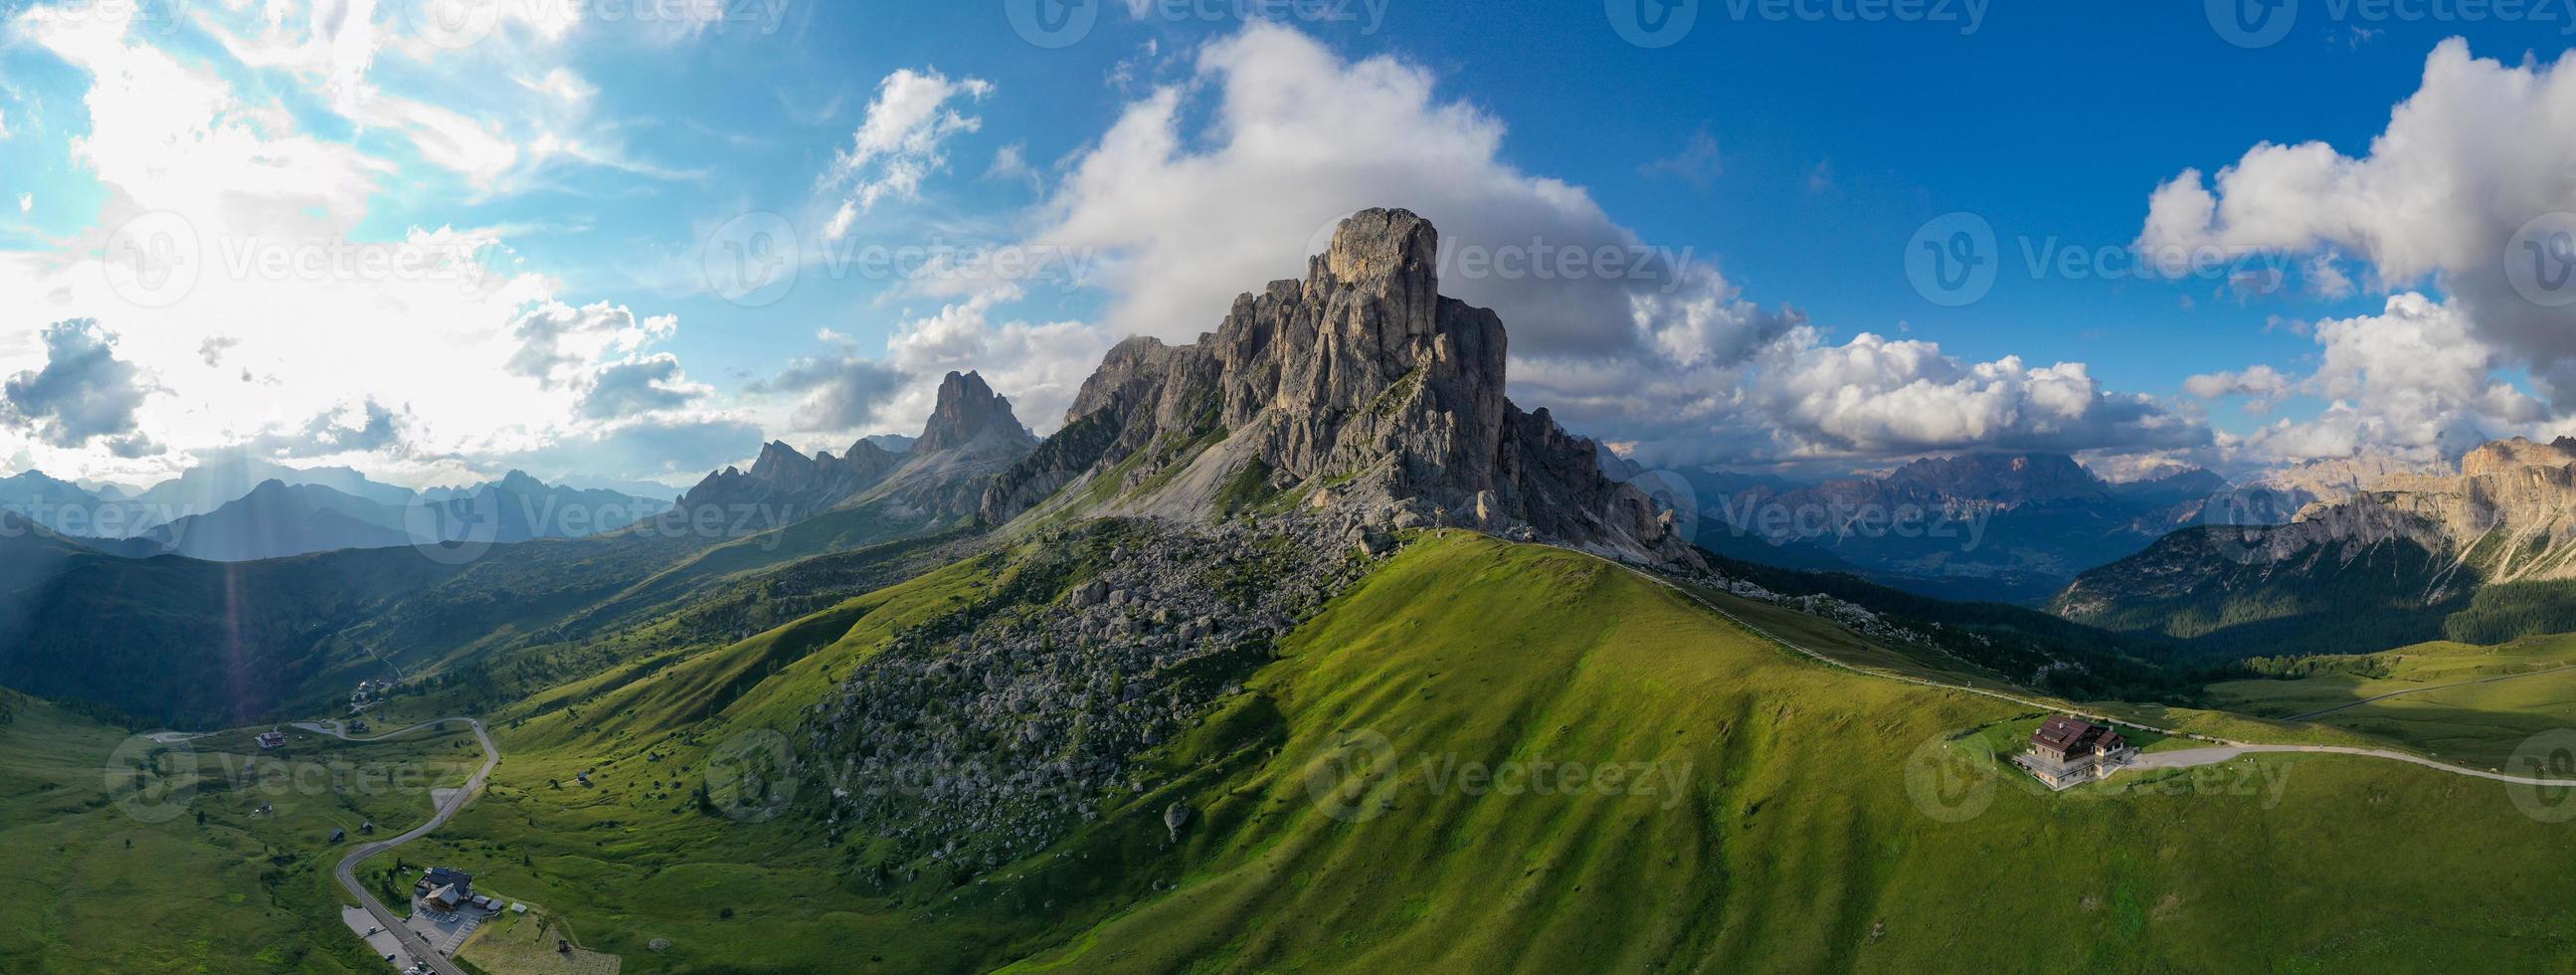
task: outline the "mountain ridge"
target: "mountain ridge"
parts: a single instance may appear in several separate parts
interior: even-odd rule
[[[1241,294],[1217,330],[1178,347],[1149,337],[1130,338],[1110,350],[1067,411],[1065,428],[994,482],[979,509],[989,523],[1107,514],[1215,519],[1256,508],[1331,514],[1372,530],[1433,525],[1467,527],[1525,539],[1542,538],[1642,561],[1695,562],[1672,519],[1641,491],[1614,482],[1603,472],[1596,443],[1565,432],[1544,408],[1526,414],[1503,395],[1507,337],[1498,315],[1438,294],[1436,228],[1408,210],[1372,208],[1344,219],[1325,252],[1309,258],[1307,275]]]

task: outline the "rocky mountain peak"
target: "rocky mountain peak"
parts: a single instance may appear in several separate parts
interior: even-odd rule
[[[2498,474],[2521,468],[2536,467],[2562,467],[2576,462],[2576,438],[2561,437],[2547,444],[2541,444],[2522,437],[2516,437],[2509,440],[2492,442],[2470,450],[2462,458],[2460,467],[2462,476],[2474,476]]]
[[[1327,282],[1355,294],[1373,297],[1387,305],[1387,322],[1432,323],[1438,300],[1437,259],[1439,234],[1430,222],[1402,209],[1370,209],[1355,213],[1339,224],[1327,251],[1310,259],[1308,285],[1310,291]]]
[[[1084,477],[1120,476],[1136,492],[1111,504],[1109,511],[1205,517],[1258,495],[1396,525],[1440,523],[1555,540],[1642,559],[1688,559],[1688,548],[1646,495],[1604,476],[1596,444],[1566,433],[1545,412],[1523,413],[1504,398],[1507,339],[1498,315],[1438,294],[1438,231],[1416,213],[1372,208],[1346,218],[1302,280],[1282,280],[1238,297],[1216,331],[1187,346],[1133,338],[1114,348],[1077,398],[1064,431],[994,483],[981,512],[990,521],[1011,519]]]
[[[777,481],[791,476],[791,472],[803,470],[811,464],[811,459],[783,441],[772,441],[764,445],[748,474],[755,479]]]
[[[1920,459],[1904,465],[1887,477],[1887,484],[1924,489],[1946,499],[1982,501],[2010,505],[2102,496],[2109,492],[2108,484],[2065,454],[2024,453],[2020,454],[1966,454],[1952,457]]]
[[[995,393],[978,373],[949,372],[940,386],[933,412],[911,452],[925,454],[963,446],[981,437],[990,435],[1023,445],[1032,445],[1037,441],[1016,418],[1007,399]]]

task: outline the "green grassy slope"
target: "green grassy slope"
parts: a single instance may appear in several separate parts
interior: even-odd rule
[[[2278,655],[2369,652],[2443,637],[2446,618],[2471,607],[2480,562],[2474,557],[2464,565],[2401,537],[2366,545],[2342,543],[2311,545],[2278,559],[2262,553],[2260,536],[2274,529],[2206,526],[2175,531],[2135,556],[2087,571],[2050,603],[2052,613],[2119,634],[2161,638],[2174,656],[2203,662]],[[2534,608],[2527,605],[2491,605],[2481,608],[2471,628],[2491,630],[2513,626]]]
[[[2049,796],[2000,780],[1988,809],[1959,823],[1928,816],[1906,789],[1907,756],[1959,730],[2028,718],[1984,699],[1853,677],[1787,656],[1638,579],[1582,556],[1461,537],[1417,546],[1305,629],[1256,689],[1275,699],[1287,732],[1276,753],[1198,795],[1208,814],[1167,867],[1180,886],[1024,966],[1089,971],[1407,970],[1411,971],[1790,970],[2417,970],[2564,966],[2576,929],[2546,905],[2576,888],[2565,870],[2576,836],[2518,814],[2503,787],[2382,762],[2305,756],[2240,763],[2199,776],[2140,777]],[[1472,795],[1432,787],[1428,770],[1451,757],[1464,761],[1647,762],[1688,769],[1688,795]],[[1310,775],[1372,731],[1403,761],[1332,796],[1384,805],[1362,822],[1333,816],[1311,796]]]
[[[1781,651],[1661,586],[1575,553],[1457,533],[1421,540],[1290,636],[1281,653],[1192,733],[1145,756],[1132,794],[1104,797],[1102,817],[1038,856],[985,873],[886,877],[867,868],[873,837],[842,834],[795,801],[777,819],[717,815],[735,796],[695,792],[747,753],[795,753],[797,743],[772,738],[899,632],[986,600],[1012,565],[1005,555],[953,566],[725,647],[677,651],[567,685],[497,717],[507,758],[489,795],[409,859],[455,863],[568,919],[586,946],[623,955],[626,971],[1088,971],[2047,970],[2435,970],[2563,966],[2576,932],[2550,905],[2576,893],[2576,833],[2521,815],[2504,786],[2392,763],[2331,756],[2268,756],[2195,772],[2134,775],[2056,795],[2038,791],[1976,751],[1977,742],[2010,750],[2040,715],[1982,697],[1862,677]],[[1547,769],[1549,790],[1470,789],[1459,776],[1474,768]],[[1554,788],[1574,765],[1652,786]],[[2269,729],[2237,719],[2148,709],[2201,727],[2259,736]],[[1174,802],[1193,810],[1175,843],[1163,818]],[[2291,736],[2357,740],[2330,728]]]
[[[377,745],[306,738],[277,751],[261,752],[244,733],[227,733],[154,754],[121,731],[5,690],[0,692],[0,864],[0,971],[39,973],[147,972],[377,972],[386,970],[340,922],[337,907],[344,899],[329,875],[343,848],[326,842],[335,826],[355,838],[365,820],[399,831],[430,815],[428,789],[462,782],[481,753],[458,750],[471,736],[428,732]],[[418,769],[387,785],[379,775],[399,768]],[[181,781],[195,782],[194,793],[169,791]],[[274,807],[271,815],[252,812],[262,802]]]
[[[2351,705],[2316,717],[2314,722],[2392,744],[2486,767],[2500,767],[2534,735],[2576,726],[2576,669],[2547,672],[2576,665],[2576,634],[2526,638],[2491,647],[2436,641],[2371,655],[2311,658],[2277,664],[2281,677],[2226,681],[2209,686],[2212,704],[2248,714],[2282,718]],[[2392,692],[2405,696],[2356,704]]]
[[[456,572],[407,548],[339,552],[251,563],[221,564],[168,556],[137,560],[85,553],[61,560],[41,582],[0,601],[0,683],[44,698],[90,700],[156,722],[194,729],[246,724],[269,711],[331,665],[321,645],[331,635],[402,595],[429,587]]]
[[[822,825],[797,816],[724,815],[700,805],[695,792],[706,783],[734,781],[728,769],[741,759],[791,747],[769,733],[794,729],[798,716],[900,630],[957,610],[996,580],[996,560],[979,558],[874,592],[733,645],[675,651],[556,688],[498,716],[498,735],[507,757],[487,794],[439,835],[404,851],[413,863],[440,862],[473,870],[480,884],[547,907],[570,922],[587,947],[623,955],[626,971],[962,971],[1048,929],[1045,920],[987,912],[929,922],[928,908],[949,894],[942,882],[888,890],[850,878],[843,846],[824,842]],[[715,790],[707,800],[719,810],[733,807],[733,795]],[[667,953],[645,947],[655,937],[673,942]],[[577,784],[582,771],[591,771],[593,786]]]

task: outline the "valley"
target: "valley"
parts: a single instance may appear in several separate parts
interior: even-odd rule
[[[585,931],[636,969],[803,967],[862,954],[887,970],[974,970],[1019,959],[1022,967],[1157,971],[1187,956],[1250,966],[1325,962],[1289,946],[1328,943],[1334,968],[1380,954],[1472,968],[1547,946],[1590,960],[1617,946],[1640,952],[1618,968],[1714,958],[1871,969],[1937,947],[2053,896],[2011,865],[2035,854],[2086,864],[2053,882],[2057,896],[2106,904],[2060,954],[2019,943],[1978,963],[2231,965],[2247,956],[2192,954],[2196,931],[2265,929],[2269,945],[2252,957],[2437,970],[2447,950],[2514,958],[2511,909],[2483,936],[2395,909],[2316,920],[2349,884],[2443,884],[2400,861],[2369,860],[2370,878],[2342,873],[2344,858],[2296,854],[2322,831],[2287,824],[2328,818],[2337,844],[2385,836],[2389,848],[2438,849],[2502,833],[2550,848],[2567,841],[2518,813],[2504,786],[2354,756],[2259,755],[2279,791],[2230,792],[2244,772],[2140,772],[2058,796],[2025,788],[1997,764],[1981,768],[1990,804],[1961,823],[1934,818],[1908,790],[1919,754],[1979,729],[2027,728],[2043,710],[1960,691],[1880,680],[1796,656],[1646,579],[1581,555],[1457,534],[1415,541],[1296,632],[1197,732],[1144,754],[1137,786],[1039,856],[937,871],[885,855],[884,842],[836,832],[810,779],[775,817],[711,814],[688,796],[710,762],[733,762],[744,740],[795,755],[788,704],[946,608],[981,572],[943,571],[825,619],[678,665],[537,720],[494,722],[510,755],[491,792],[418,853],[597,911]],[[1437,774],[1443,762],[1539,762],[1685,770],[1685,794],[1471,795]],[[2201,712],[2106,710],[2215,736],[2366,743],[2362,737]],[[716,675],[771,652],[772,638],[830,640],[717,709],[701,712]],[[1612,909],[1581,892],[1608,883],[1645,885],[1657,910]],[[1458,938],[1458,925],[1487,926],[1499,911],[1528,939]],[[2505,870],[2530,890],[2560,882],[2537,864]],[[596,789],[554,788],[575,768],[601,768]],[[722,917],[704,905],[748,902],[786,908]],[[1193,810],[1175,842],[1165,814],[1175,802]],[[2247,919],[2241,897],[2258,885],[2268,906]],[[1946,893],[1963,887],[2011,894],[1963,901]],[[1452,859],[1463,843],[1509,856]],[[1577,637],[1557,624],[1568,617],[1600,622]],[[1605,723],[1599,695],[1624,702]]]
[[[2010,543],[1959,578],[2089,568],[2045,612],[2006,603],[1951,601],[1889,574],[1916,561],[1903,550],[1824,536],[1695,545],[1690,517],[1544,410],[1514,404],[1499,317],[1439,293],[1438,231],[1405,210],[1354,214],[1307,264],[1306,275],[1242,295],[1214,332],[1186,345],[1132,339],[1108,350],[1051,437],[1038,438],[975,372],[941,379],[920,437],[810,454],[775,441],[681,494],[671,510],[613,531],[225,562],[119,557],[32,524],[6,541],[29,557],[3,575],[16,807],[0,811],[0,843],[17,845],[38,881],[83,890],[80,908],[26,919],[0,961],[32,970],[384,971],[383,950],[425,958],[448,945],[361,939],[408,916],[426,866],[465,875],[528,911],[440,930],[455,957],[440,972],[2447,970],[2546,966],[2576,949],[2548,905],[2576,892],[2576,761],[2548,747],[2576,701],[2576,642],[2545,636],[2322,655],[2319,647],[2434,635],[2487,591],[2450,574],[2420,516],[2370,521],[2395,535],[2324,535],[2331,504],[2279,525],[2232,523],[2156,533],[2225,486],[2190,474],[2114,486],[2071,460],[2035,454],[1918,462],[1787,505],[1904,503],[1984,519]],[[2052,715],[2111,725],[2141,749],[2108,777],[2053,791],[2013,763]],[[165,959],[101,933],[119,915],[201,933]],[[152,863],[192,870],[236,887],[217,897],[134,879]],[[2211,562],[2208,545],[2251,537],[2259,557]],[[2052,916],[2055,937],[1992,936]]]

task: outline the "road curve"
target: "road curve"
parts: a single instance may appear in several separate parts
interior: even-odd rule
[[[335,878],[375,920],[378,926],[391,934],[415,960],[424,962],[441,975],[466,975],[461,968],[434,949],[361,884],[354,873],[360,862],[432,833],[466,805],[483,788],[499,760],[500,753],[483,725],[473,718],[451,717],[424,722],[401,730],[362,739],[349,736],[336,722],[330,727],[300,723],[298,727],[355,742],[378,741],[436,725],[462,721],[470,725],[486,755],[485,762],[464,787],[451,793],[444,802],[436,803],[434,814],[428,821],[403,834],[360,847],[343,858],[335,869]]]

